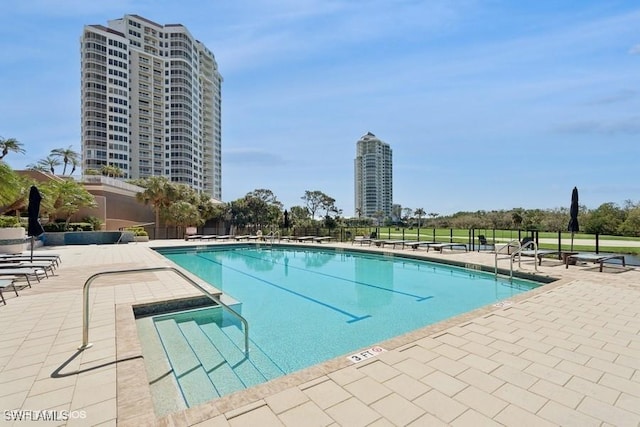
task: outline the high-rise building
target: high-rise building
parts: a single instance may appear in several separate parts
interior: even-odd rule
[[[114,166],[120,169],[124,178],[143,178],[153,176],[165,176],[173,182],[185,184],[216,199],[221,199],[221,89],[222,79],[213,53],[180,24],[161,25],[136,15],[126,15],[122,18],[109,21],[107,25],[85,25],[81,40],[81,100],[83,169],[100,169],[104,166]]]
[[[389,145],[380,140],[373,133],[369,132],[357,141],[355,164],[355,203],[356,215],[369,218],[377,218],[381,212],[385,218],[390,217],[392,213],[393,190],[392,167],[392,151]]]

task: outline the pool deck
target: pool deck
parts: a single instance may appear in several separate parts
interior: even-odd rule
[[[76,350],[82,341],[82,287],[88,276],[103,271],[173,265],[148,247],[194,243],[176,240],[122,245],[72,246],[38,249],[38,253],[55,252],[63,258],[56,275],[21,291],[19,297],[5,290],[6,306],[0,305],[0,322],[3,326],[0,345],[0,425],[19,426],[75,425],[128,426],[155,425],[248,426],[439,426],[517,425],[522,426],[640,426],[640,268],[607,265],[601,274],[592,264],[565,267],[560,261],[544,260],[537,274],[561,279],[535,290],[381,343],[387,351],[356,365],[342,357],[202,405],[161,418],[155,417],[131,308],[131,304],[197,295],[197,291],[172,272],[149,272],[128,276],[104,276],[91,285],[89,338],[93,346],[83,351]],[[494,266],[494,254],[487,252],[435,251],[371,247],[372,251],[421,255],[479,265]],[[13,417],[42,417],[45,409],[59,421],[12,421]],[[304,243],[300,246],[358,248],[350,244]],[[533,258],[523,258],[521,271],[534,273]],[[509,269],[509,259],[501,259],[498,266]]]

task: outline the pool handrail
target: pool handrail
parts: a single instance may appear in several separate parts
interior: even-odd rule
[[[506,248],[508,252],[508,249],[515,246],[519,248],[520,248],[520,241],[516,239],[510,241],[506,244],[502,246],[498,249],[496,244],[495,257],[494,255],[495,275],[497,279],[498,273],[498,255]],[[512,261],[511,263],[510,274],[510,278],[514,277],[513,276],[513,272]],[[513,260],[512,256],[511,258],[510,256],[511,261]]]
[[[265,237],[265,242],[268,237],[272,245],[274,241],[277,234],[278,237],[278,241],[280,241],[281,237],[280,236],[280,231],[278,230],[271,230]]]
[[[529,246],[533,246],[534,252],[534,265],[535,271],[538,271],[537,267],[538,263],[538,249],[537,245],[535,241],[531,240],[524,243],[519,246],[519,248],[514,251],[511,255],[511,272],[513,269],[513,260],[517,254],[518,258],[518,268],[521,268],[521,252]]]
[[[96,273],[89,277],[84,284],[83,289],[83,332],[82,345],[77,349],[83,350],[92,346],[88,341],[89,319],[89,291],[91,284],[96,278],[106,275],[114,275],[160,271],[172,271],[181,277],[190,284],[200,291],[207,297],[219,305],[227,310],[233,315],[240,320],[244,328],[244,337],[245,355],[249,354],[249,325],[247,320],[241,315],[229,306],[223,302],[181,271],[174,267],[168,266],[162,266],[158,267],[151,267],[134,269],[107,271]]]

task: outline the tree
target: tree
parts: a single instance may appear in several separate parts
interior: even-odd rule
[[[512,213],[512,219],[513,223],[516,228],[519,228],[522,223],[524,218],[523,219],[524,210],[521,208],[516,208]]]
[[[123,175],[123,170],[118,167],[114,165],[103,165],[100,170],[100,173],[104,176],[111,177],[115,178],[124,176]]]
[[[0,160],[4,158],[10,151],[13,152],[22,154],[26,151],[22,148],[24,145],[14,138],[10,138],[6,139],[0,137]]]
[[[618,229],[625,219],[624,212],[614,203],[609,202],[601,205],[596,209],[591,212],[584,226],[584,232],[591,234],[607,234],[609,235],[617,233]]]
[[[311,221],[310,214],[307,208],[303,206],[292,206],[289,211],[289,216],[290,222],[293,227],[305,227],[310,225]]]
[[[413,214],[413,209],[409,208],[404,208],[402,209],[403,213],[403,218],[402,218],[405,223],[405,225],[408,224],[409,221]]]
[[[247,196],[255,197],[262,200],[268,204],[276,206],[280,209],[283,209],[283,204],[277,200],[277,198],[271,190],[267,189],[257,189],[253,191],[248,193],[247,192]]]
[[[20,194],[20,189],[18,185],[19,179],[17,174],[6,164],[2,161],[0,161],[0,207],[14,203]]]
[[[50,171],[51,174],[55,175],[55,167],[59,166],[61,164],[60,160],[55,157],[50,155],[45,158],[38,161],[37,164],[40,168],[39,170],[46,170]]]
[[[71,217],[83,207],[96,207],[95,198],[79,183],[72,179],[65,179],[60,181],[50,181],[41,185],[40,189],[45,193],[46,197],[43,197],[43,202],[47,199],[47,203],[42,204],[46,207],[42,210],[48,211],[51,220],[60,219],[65,219],[65,228],[68,227]]]
[[[421,226],[421,219],[425,214],[425,210],[422,208],[417,208],[414,212],[418,219],[418,222],[417,227],[420,228]]]
[[[329,196],[321,191],[317,190],[312,191],[306,190],[304,195],[300,198],[305,201],[307,210],[311,216],[311,220],[315,220],[315,215],[319,209],[323,209],[325,212],[325,217],[333,213],[336,217],[341,214],[341,210],[335,206],[335,199]],[[361,215],[361,211],[357,208],[358,215]]]
[[[342,211],[336,207],[335,204],[335,199],[325,194],[321,199],[321,201],[320,208],[324,210],[325,212],[325,218],[330,216],[330,214],[335,214],[335,216],[339,215]]]
[[[382,221],[384,217],[384,212],[380,210],[378,210],[373,213],[374,219],[375,217],[377,221],[376,224],[378,226],[382,225]]]
[[[179,200],[169,206],[167,210],[168,216],[167,222],[178,226],[181,232],[183,227],[195,226],[202,225],[204,222],[197,207],[185,200]]]
[[[50,172],[50,168],[39,161],[40,162],[36,163],[27,164],[26,167],[29,170],[38,171],[48,173]]]
[[[306,190],[304,196],[301,197],[302,200],[305,201],[307,209],[311,215],[312,220],[315,220],[315,215],[317,211],[322,205],[327,195],[322,192],[317,190],[313,191]]]
[[[75,171],[76,166],[78,165],[79,155],[76,151],[73,150],[71,146],[65,149],[61,148],[53,149],[51,152],[51,156],[59,159],[61,158],[64,165],[62,175],[65,175],[68,163],[71,163],[73,167],[71,174]]]
[[[143,187],[144,191],[137,193],[136,196],[137,200],[140,201],[146,205],[151,205],[155,214],[155,235],[158,236],[160,227],[160,219],[162,210],[169,206],[172,200],[171,196],[174,191],[169,180],[165,177],[161,176],[154,176],[138,181],[139,185]]]
[[[627,211],[626,219],[624,221],[618,228],[619,233],[625,236],[632,236],[636,237],[640,236],[640,206],[636,207],[630,208]]]

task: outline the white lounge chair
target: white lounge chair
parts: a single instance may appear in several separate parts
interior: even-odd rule
[[[19,295],[15,286],[14,280],[10,279],[3,279],[1,280],[0,281],[0,298],[4,305],[6,305],[6,301],[4,297],[3,292],[6,288],[11,287],[12,287],[14,292],[15,292],[16,296],[20,296]]]

